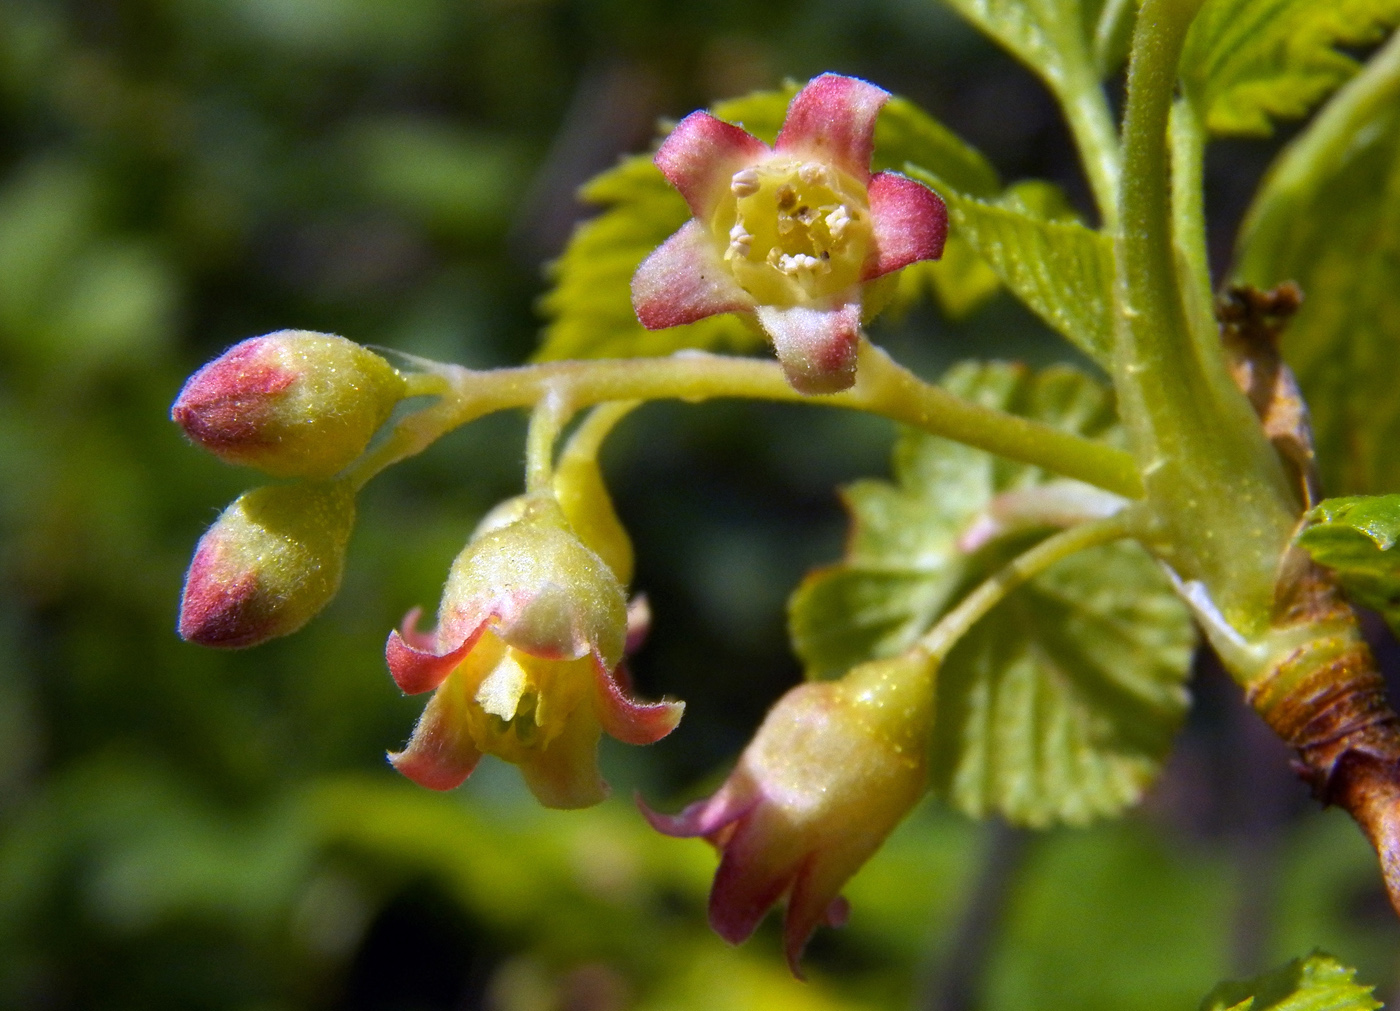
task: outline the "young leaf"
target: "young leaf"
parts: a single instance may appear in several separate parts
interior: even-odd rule
[[[1298,543],[1308,551],[1315,561],[1335,571],[1347,593],[1357,602],[1380,612],[1394,630],[1400,631],[1400,548],[1400,495],[1339,497],[1325,500],[1307,514],[1307,524],[1298,535]]]
[[[1372,995],[1374,987],[1354,982],[1355,971],[1328,954],[1318,951],[1303,959],[1296,959],[1281,968],[1248,980],[1222,983],[1202,1001],[1201,1011],[1374,1011],[1382,1006]]]
[[[539,302],[548,321],[536,359],[664,355],[687,348],[743,353],[764,344],[762,331],[734,315],[715,316],[683,326],[648,332],[637,320],[631,302],[630,279],[643,258],[673,234],[691,215],[684,201],[646,155],[636,155],[594,178],[580,191],[584,202],[602,207],[600,214],[577,227],[562,255],[549,268],[554,287]],[[987,159],[913,104],[896,96],[887,103],[877,122],[874,167],[877,171],[914,161],[971,195],[994,196],[1002,185]],[[951,316],[964,315],[985,301],[997,288],[997,277],[965,241],[950,239],[941,261],[918,263],[900,274],[892,300],[894,309],[904,308],[931,289]],[[712,113],[772,143],[798,86],[790,84],[783,89],[755,93],[714,105]]]
[[[1280,156],[1249,211],[1238,245],[1236,280],[1265,290],[1289,279],[1298,282],[1304,294],[1303,306],[1284,332],[1283,349],[1309,402],[1324,487],[1343,493],[1383,492],[1400,488],[1400,385],[1393,381],[1393,346],[1400,324],[1400,164],[1400,38],[1389,41],[1362,74],[1347,84]]]
[[[1186,707],[1184,681],[1193,639],[1190,620],[1154,563],[1135,545],[1113,545],[1070,557],[1007,597],[952,651],[940,672],[932,776],[935,790],[976,817],[995,812],[1017,823],[1082,822],[1115,812],[1136,800],[1159,767]],[[908,430],[895,447],[893,483],[869,480],[847,487],[842,494],[853,520],[846,559],[809,575],[789,602],[793,643],[811,678],[837,677],[856,662],[903,651],[981,580],[1048,531],[1046,523],[987,528],[987,521],[1011,498],[1026,502],[1067,489],[1037,469],[1007,462],[942,439]],[[1088,377],[1062,366],[1034,375],[1017,366],[966,364],[949,372],[944,384],[961,395],[1093,437],[1119,438],[1108,394]]]
[[[1111,240],[1077,222],[1057,188],[1035,180],[1015,185],[993,203],[966,195],[917,166],[909,165],[907,171],[941,193],[948,207],[952,234],[965,240],[984,258],[1000,279],[1033,311],[1092,359],[1107,367],[1112,353],[1114,260]]]
[[[1271,135],[1274,118],[1297,118],[1358,71],[1358,63],[1335,47],[1371,44],[1400,22],[1400,0],[1207,0],[1189,33],[1179,66],[1187,92],[1203,113],[1207,127],[1216,134]]]
[[[1046,84],[1058,101],[1078,147],[1079,154],[1101,214],[1110,221],[1116,212],[1119,162],[1117,135],[1100,79],[1117,68],[1112,65],[1118,53],[1126,52],[1124,19],[1132,23],[1122,6],[1097,0],[947,0],[963,16],[1010,51]],[[1106,18],[1102,41],[1089,38],[1101,31],[1090,23]]]

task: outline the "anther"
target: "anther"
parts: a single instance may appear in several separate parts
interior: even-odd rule
[[[740,170],[733,175],[731,181],[731,192],[737,197],[741,198],[753,195],[760,189],[759,175],[756,169],[751,166]]]

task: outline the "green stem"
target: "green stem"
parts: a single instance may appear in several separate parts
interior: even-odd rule
[[[561,431],[575,410],[564,392],[557,387],[552,387],[536,403],[531,414],[526,441],[526,490],[530,493],[538,493],[548,489],[553,477],[553,462],[554,448]]]
[[[1204,167],[1206,132],[1198,107],[1190,97],[1182,97],[1173,104],[1169,122],[1171,149],[1171,196],[1173,231],[1179,282],[1188,325],[1200,357],[1218,353],[1219,333],[1214,316],[1204,203]]]
[[[1111,232],[1117,228],[1119,209],[1119,191],[1121,167],[1118,138],[1103,89],[1098,80],[1092,77],[1060,90],[1059,98],[1098,208],[1104,231]]]
[[[1118,336],[1114,366],[1121,413],[1130,432],[1158,527],[1150,546],[1185,580],[1200,580],[1231,625],[1250,638],[1267,628],[1278,562],[1292,532],[1296,509],[1281,467],[1248,402],[1231,381],[1218,341],[1208,348],[1193,339],[1176,268],[1168,169],[1167,128],[1180,53],[1188,28],[1201,0],[1145,0],[1137,21],[1129,70],[1124,130],[1124,168],[1117,253]]]
[[[1081,524],[1048,537],[1033,548],[1016,557],[979,585],[956,606],[941,618],[919,641],[918,646],[929,654],[937,663],[941,663],[956,644],[976,623],[1015,589],[1061,560],[1086,549],[1132,536],[1137,532],[1142,518],[1134,507],[1130,507],[1113,516]]]
[[[1131,454],[1033,420],[981,406],[919,379],[876,347],[862,341],[856,384],[849,391],[810,397],[793,390],[775,362],[693,352],[661,358],[564,361],[479,372],[452,365],[432,366],[443,377],[445,390],[440,402],[402,419],[388,437],[354,464],[346,476],[358,487],[391,464],[421,451],[448,431],[487,414],[508,408],[531,407],[551,391],[559,391],[574,409],[613,400],[682,399],[692,401],[730,397],[842,407],[880,415],[1024,463],[1033,464],[1131,498],[1142,495],[1142,486]]]

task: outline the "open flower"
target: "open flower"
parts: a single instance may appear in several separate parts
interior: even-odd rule
[[[435,633],[416,632],[417,610],[389,637],[386,653],[391,675],[406,694],[436,690],[404,750],[390,755],[391,764],[411,779],[432,789],[451,789],[467,778],[484,752],[517,764],[531,790],[546,807],[584,807],[602,800],[608,790],[597,773],[596,746],[603,731],[629,744],[651,744],[675,728],[684,706],[678,702],[641,703],[632,698],[619,667],[627,637],[627,607],[623,588],[607,565],[573,533],[553,497],[534,496],[513,505],[509,515],[494,517],[455,560],[443,594]]]
[[[701,110],[682,119],[657,152],[655,163],[686,200],[695,216],[642,263],[632,281],[633,304],[640,322],[649,329],[668,327],[727,312],[753,313],[771,339],[792,386],[805,393],[833,393],[853,384],[862,315],[863,285],[916,261],[940,257],[948,220],[943,200],[924,186],[895,172],[870,173],[875,121],[889,93],[857,78],[826,74],[812,80],[795,96],[773,147]]]
[[[921,797],[927,782],[926,749],[933,716],[932,675],[927,657],[912,655],[862,664],[837,682],[810,682],[792,689],[772,708],[735,769],[717,793],[671,817],[641,808],[653,826],[666,835],[707,838],[723,853],[710,893],[709,916],[713,929],[734,945],[749,937],[772,904],[787,895],[784,935],[787,960],[797,976],[802,950],[817,925],[842,925],[849,909],[838,892]]]

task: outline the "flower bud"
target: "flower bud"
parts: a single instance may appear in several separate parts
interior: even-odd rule
[[[346,547],[354,522],[355,508],[353,490],[339,482],[268,486],[246,492],[230,505],[199,541],[186,578],[178,624],[179,634],[186,640],[213,647],[240,649],[297,631],[330,601],[340,584]]]
[[[794,975],[807,940],[818,925],[843,923],[848,909],[838,892],[924,794],[927,782],[927,745],[933,719],[932,664],[924,654],[915,653],[854,667],[841,681],[805,683],[789,691],[770,711],[734,771],[716,794],[671,817],[642,809],[655,829],[672,836],[709,838],[723,853],[710,896],[710,925],[731,944],[746,940],[773,902],[788,896],[784,930],[786,953]]]
[[[253,466],[277,477],[328,478],[357,458],[406,392],[404,379],[387,361],[357,344],[339,336],[303,331],[284,330],[244,340],[194,374],[186,383],[172,408],[172,417],[193,440],[228,463]]]

